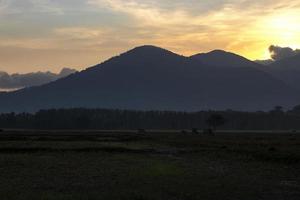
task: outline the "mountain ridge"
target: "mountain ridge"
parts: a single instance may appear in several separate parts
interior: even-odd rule
[[[283,81],[289,85],[289,86],[294,88],[298,90],[299,93],[300,91],[300,54],[299,54],[289,57],[276,61],[269,65],[262,68],[264,71],[270,74],[276,78]]]
[[[258,68],[259,70],[260,65],[244,57],[234,53],[222,50],[216,49],[218,50],[214,50],[207,53],[201,53],[190,56],[190,58],[199,60],[206,64],[225,67],[251,67]]]
[[[42,86],[29,88],[0,95],[0,112],[19,111],[36,111],[40,109],[84,107],[89,108],[106,108],[140,110],[164,110],[195,111],[212,109],[219,110],[227,109],[253,111],[270,109],[276,105],[291,106],[300,102],[294,90],[285,85],[280,81],[253,67],[222,67],[211,65],[193,58],[182,56],[167,50],[155,46],[145,45],[128,51],[90,68]]]

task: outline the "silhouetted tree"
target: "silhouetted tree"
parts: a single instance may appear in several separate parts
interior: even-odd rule
[[[36,113],[0,113],[0,128],[5,129],[13,128],[28,129],[101,129],[110,130],[114,129],[123,130],[137,130],[141,128],[145,130],[158,129],[183,130],[191,130],[195,127],[202,129],[209,126],[212,131],[223,124],[223,129],[230,130],[236,129],[241,130],[296,130],[300,129],[300,106],[297,106],[290,111],[286,112],[281,108],[276,108],[269,112],[260,111],[258,112],[242,112],[229,110],[220,112],[207,111],[195,112],[146,111],[117,110],[103,109],[85,109],[79,108],[75,109],[58,109],[42,110]],[[204,133],[209,133],[207,129]],[[194,130],[195,134],[198,131]]]
[[[192,128],[192,133],[197,134],[199,133],[197,128]]]
[[[225,119],[222,115],[218,114],[212,114],[206,121],[206,122],[208,125],[212,130],[216,130],[216,128],[225,124]]]
[[[273,110],[270,111],[271,114],[284,114],[284,111],[282,106],[275,106]]]

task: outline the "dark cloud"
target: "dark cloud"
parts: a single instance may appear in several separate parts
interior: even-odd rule
[[[295,56],[295,55],[300,53],[300,49],[297,49],[295,50],[289,47],[283,47],[272,45],[269,47],[269,51],[271,55],[271,58],[276,61],[281,60],[285,58]]]
[[[6,72],[0,71],[0,86],[1,90],[8,90],[21,88],[40,85],[50,82],[69,75],[76,72],[76,70],[67,68],[63,68],[60,73],[56,74],[57,73],[47,72],[39,72],[23,74],[11,74],[11,75]]]

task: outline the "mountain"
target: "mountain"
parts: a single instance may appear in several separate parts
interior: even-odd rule
[[[229,67],[238,68],[242,67],[259,68],[259,64],[258,64],[247,59],[243,57],[233,53],[224,51],[222,50],[215,50],[208,53],[202,53],[191,56],[190,58],[200,60],[203,64],[217,66]]]
[[[64,68],[58,73],[60,74],[57,74],[59,78],[63,78],[64,77],[69,76],[69,75],[77,72],[77,70],[69,68]]]
[[[257,60],[253,61],[261,65],[267,66],[274,63],[274,60],[270,59],[266,59],[268,60]]]
[[[62,78],[76,72],[76,70],[67,68],[63,68],[60,73],[56,74],[57,73],[47,72],[35,72],[31,73],[21,74],[16,73],[11,75],[6,72],[0,71],[0,89],[8,90],[27,87],[35,86],[40,85],[54,81],[60,78]]]
[[[258,70],[263,71],[271,76],[276,79],[280,80],[285,84],[299,91],[300,89],[300,54],[293,56],[284,58],[284,59],[276,61],[272,60],[261,60],[251,61],[241,56],[228,52],[220,50],[216,50],[211,52],[198,54],[190,57],[196,59],[208,65],[220,66],[228,68],[233,68],[231,67],[237,68],[244,67],[255,68]]]
[[[275,77],[285,82],[290,86],[296,89],[300,92],[300,54],[297,54],[297,55],[280,60],[273,63],[267,66],[263,67],[263,70],[268,73],[273,75]]]
[[[223,110],[228,109],[253,111],[270,109],[277,105],[288,106],[293,106],[300,102],[299,97],[295,91],[268,74],[250,66],[232,67],[216,66],[217,62],[210,64],[209,60],[184,57],[164,49],[152,46],[141,46],[106,61],[100,64],[58,80],[41,86],[28,88],[13,92],[0,94],[0,112],[19,111],[35,111],[39,109],[80,107],[93,108],[110,108],[144,110],[169,110],[192,111],[212,109]],[[224,58],[216,57],[214,61]]]

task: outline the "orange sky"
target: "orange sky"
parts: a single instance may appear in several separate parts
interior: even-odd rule
[[[250,59],[262,59],[269,58],[268,46],[272,44],[300,48],[300,0],[261,0],[257,1],[249,0],[147,0],[30,0],[0,0],[0,71],[15,72],[46,71],[50,70],[56,72],[65,67],[71,67],[79,70],[100,62],[110,57],[139,45],[150,44],[166,48],[180,54],[187,55],[219,49],[230,51],[240,54]]]

